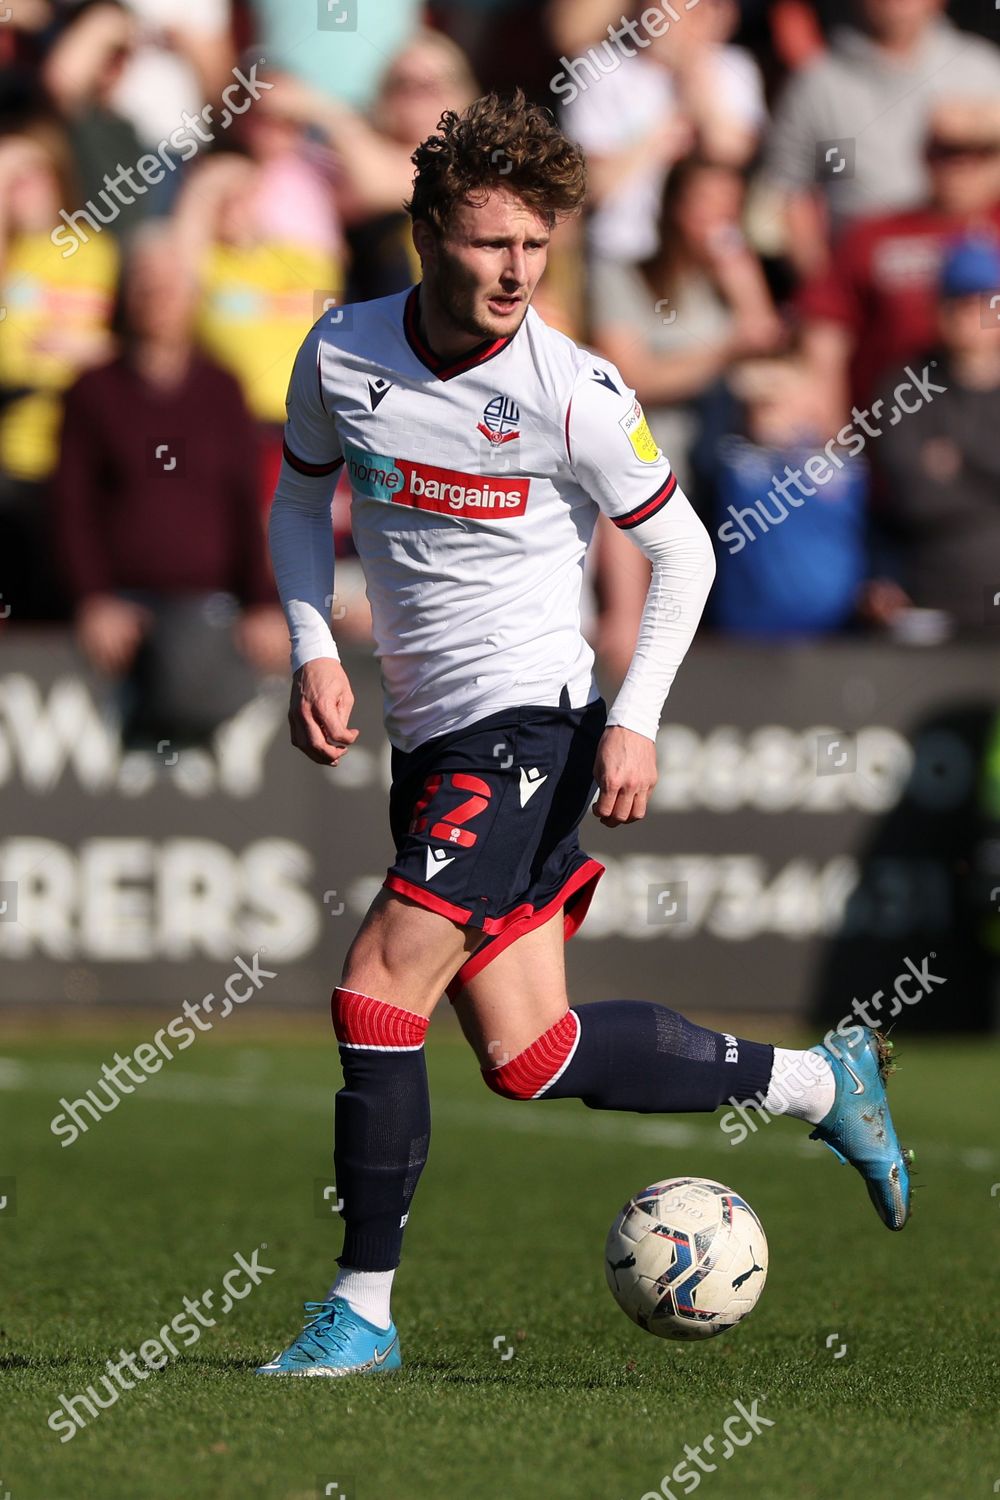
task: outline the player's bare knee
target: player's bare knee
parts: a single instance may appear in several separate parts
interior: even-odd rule
[[[472,942],[457,924],[383,889],[374,901],[347,954],[340,982],[341,986],[381,998],[389,1003],[427,1015],[431,1014]]]

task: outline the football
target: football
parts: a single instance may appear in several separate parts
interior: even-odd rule
[[[672,1340],[698,1340],[714,1337],[741,1321],[755,1306],[765,1285],[769,1251],[761,1222],[747,1202],[727,1186],[705,1178],[680,1177],[658,1181],[630,1198],[616,1218],[606,1240],[605,1268],[609,1289],[620,1307],[642,1330]]]

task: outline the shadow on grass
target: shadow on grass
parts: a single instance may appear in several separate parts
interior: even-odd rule
[[[26,1370],[42,1372],[83,1362],[78,1355],[50,1356],[39,1356],[33,1357],[20,1354],[0,1355],[0,1373],[18,1370]]]
[[[396,1377],[385,1384],[443,1384],[476,1388],[542,1387],[551,1385],[551,1372],[540,1368],[523,1365],[516,1371],[509,1371],[506,1365],[499,1371],[478,1368],[457,1357],[455,1360],[408,1360],[401,1372],[386,1372]],[[207,1375],[236,1375],[252,1374],[264,1357],[244,1358],[204,1355],[177,1362],[173,1367],[173,1374],[201,1372]],[[581,1388],[616,1384],[613,1380],[579,1379],[572,1383]],[[299,1385],[318,1383],[301,1377],[287,1377],[281,1383]],[[330,1377],[319,1383],[338,1384],[338,1377]],[[365,1383],[376,1386],[384,1382],[376,1378]],[[356,1381],[348,1380],[351,1387],[356,1389]],[[260,1377],[261,1384],[269,1377]],[[276,1383],[272,1376],[268,1383]]]
[[[186,1357],[173,1363],[172,1367],[175,1371],[192,1370],[202,1370],[208,1373],[253,1373],[265,1360],[266,1356],[262,1354],[252,1357],[225,1356],[221,1355],[203,1355]]]
[[[483,1389],[554,1390],[617,1390],[634,1385],[636,1372],[623,1364],[621,1368],[604,1371],[584,1371],[568,1372],[564,1366],[547,1361],[523,1360],[514,1368],[505,1363],[501,1369],[483,1368],[462,1360],[417,1360],[408,1362],[401,1374],[412,1383],[438,1384]]]

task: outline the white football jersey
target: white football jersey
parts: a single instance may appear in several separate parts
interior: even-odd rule
[[[580,606],[583,563],[600,508],[623,530],[653,517],[677,495],[676,479],[648,429],[641,408],[615,367],[546,325],[531,308],[514,336],[487,341],[455,363],[444,364],[422,342],[418,329],[419,286],[398,295],[332,310],[317,322],[299,352],[289,388],[284,458],[301,475],[334,477],[345,464],[352,491],[352,532],[365,575],[382,675],[388,738],[404,750],[505,707],[531,704],[583,706],[596,696],[592,652],[581,632]],[[292,666],[324,652],[298,646]]]

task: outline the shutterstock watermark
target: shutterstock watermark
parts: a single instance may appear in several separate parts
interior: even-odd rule
[[[82,224],[86,224],[95,235],[115,221],[123,208],[129,206],[178,168],[178,160],[185,163],[216,138],[211,127],[215,108],[209,102],[197,115],[182,109],[182,123],[157,145],[154,152],[144,153],[132,167],[117,163],[114,175],[106,171],[103,178],[104,187],[97,196],[72,213],[60,208],[59,217],[65,222],[50,233],[51,242],[61,249],[61,258],[69,258],[90,239]],[[239,66],[232,69],[233,80],[221,93],[222,110],[218,128],[223,131],[275,84],[258,79],[256,70],[266,62],[263,57],[245,73]],[[98,207],[98,199],[103,204],[104,212]]]
[[[856,150],[856,138],[847,137],[830,140],[820,140],[815,143],[815,179],[821,182],[853,179],[855,172]]]
[[[856,1020],[874,1029],[900,1015],[904,1005],[912,1006],[947,981],[947,977],[932,972],[931,965],[937,953],[931,952],[918,963],[905,956],[903,971],[894,978],[891,998],[880,988],[866,1002],[853,997],[850,1011],[823,1037],[824,1044],[839,1056],[835,1039],[839,1037],[848,1047],[860,1039],[861,1029]],[[778,1114],[784,1113],[814,1085],[823,1070],[819,1054],[807,1051],[782,1074],[779,1084],[741,1100],[731,1097],[728,1102],[734,1107],[720,1117],[720,1127],[735,1147]],[[765,1099],[772,1097],[772,1109],[765,1107]],[[888,1002],[888,1011],[883,1011],[883,1000]]]
[[[79,1409],[88,1412],[91,1423],[104,1411],[115,1405],[123,1392],[135,1389],[136,1384],[163,1370],[180,1352],[171,1334],[182,1340],[181,1348],[189,1348],[199,1341],[204,1329],[216,1326],[216,1319],[205,1315],[201,1309],[211,1307],[215,1295],[213,1289],[207,1289],[197,1298],[183,1297],[184,1310],[177,1313],[158,1329],[158,1337],[143,1341],[136,1352],[120,1349],[117,1357],[109,1358],[104,1365],[107,1373],[70,1398],[61,1393],[58,1406],[48,1415],[47,1426],[55,1433],[60,1434],[60,1443],[67,1443],[89,1423]],[[274,1274],[275,1270],[257,1262],[261,1251],[268,1248],[265,1243],[253,1251],[248,1259],[238,1252],[234,1256],[235,1265],[222,1276],[223,1296],[220,1311],[222,1315],[228,1314],[236,1301],[242,1301],[268,1275]],[[242,1290],[237,1289],[241,1275],[247,1278]],[[135,1379],[130,1381],[124,1373],[126,1369]],[[98,1394],[98,1385],[103,1385],[103,1396]]]
[[[621,16],[618,26],[612,23],[607,26],[608,40],[590,48],[578,58],[559,57],[561,68],[549,82],[550,90],[570,104],[600,78],[616,71],[624,59],[637,56],[639,51],[649,47],[653,39],[665,35],[672,23],[679,22],[685,12],[694,9],[700,0],[687,0],[681,12],[668,3],[650,5],[636,18]]]
[[[775,1421],[761,1415],[757,1410],[764,1397],[753,1398],[749,1408],[740,1399],[733,1402],[734,1412],[722,1422],[723,1441],[721,1451],[716,1449],[715,1434],[707,1434],[699,1444],[684,1444],[685,1458],[677,1462],[669,1473],[663,1476],[657,1489],[645,1492],[639,1500],[679,1500],[672,1485],[681,1487],[680,1494],[689,1495],[700,1485],[703,1475],[717,1471],[720,1464],[703,1459],[702,1454],[717,1454],[724,1462],[732,1457],[737,1448],[744,1448],[762,1431],[775,1425]],[[746,1435],[736,1436],[741,1427]]]
[[[882,436],[883,428],[870,422],[869,417],[880,419],[885,403],[881,397],[869,408],[852,407],[852,420],[827,442],[822,452],[810,456],[801,467],[784,466],[784,477],[772,476],[767,498],[780,511],[776,516],[767,510],[763,499],[739,510],[731,504],[726,508],[731,518],[718,527],[717,534],[732,556],[789,516],[786,505],[798,509],[836,476],[837,471],[845,468],[845,458],[839,450],[846,450],[846,458],[857,458],[870,439]],[[903,369],[907,377],[894,388],[888,426],[895,426],[904,414],[914,414],[948,388],[931,381],[930,372],[938,361],[932,360],[918,375],[909,365]],[[910,405],[902,397],[911,390],[917,397]],[[752,529],[751,522],[759,529],[757,533]]]
[[[212,1029],[215,1020],[225,1020],[236,1005],[243,1004],[278,972],[261,967],[260,956],[266,949],[256,950],[249,960],[235,956],[236,970],[226,978],[221,1012],[212,1019],[204,1019],[211,1013],[216,997],[211,991],[199,1002],[184,1001],[180,1014],[155,1032],[152,1042],[138,1043],[133,1053],[123,1056],[116,1051],[113,1065],[102,1064],[103,1080],[96,1086],[105,1092],[101,1099],[95,1089],[88,1089],[84,1097],[70,1101],[64,1097],[58,1100],[62,1110],[51,1119],[50,1130],[61,1139],[62,1147],[70,1146],[91,1127],[82,1116],[84,1112],[91,1114],[91,1123],[96,1123],[118,1106],[123,1095],[132,1094],[178,1052],[186,1050],[195,1041],[196,1031],[206,1032]],[[175,1050],[166,1042],[168,1037],[177,1044]],[[134,1061],[140,1071],[131,1070]],[[123,1081],[122,1071],[130,1082]]]

